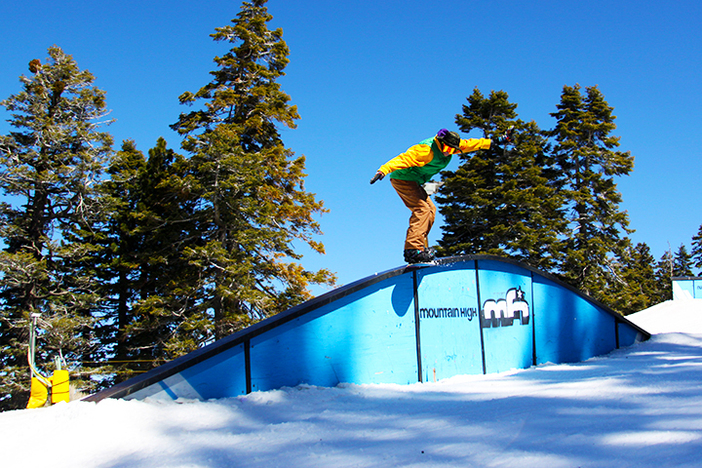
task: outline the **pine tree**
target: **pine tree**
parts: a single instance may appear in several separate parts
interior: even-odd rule
[[[659,261],[658,261],[655,272],[656,282],[656,303],[664,302],[672,299],[672,278],[674,275],[674,257],[670,249],[664,253]]]
[[[610,298],[609,305],[621,314],[626,315],[643,310],[657,303],[659,296],[659,288],[654,268],[656,263],[647,244],[639,243],[632,247],[628,248],[621,265],[615,269],[618,273],[610,287]]]
[[[697,234],[692,239],[692,247],[691,251],[693,266],[698,269],[698,275],[702,275],[702,224],[699,229]]]
[[[295,120],[299,118],[296,107],[288,104],[290,97],[282,91],[277,81],[288,63],[289,50],[282,38],[282,30],[269,30],[267,24],[272,18],[265,6],[265,0],[255,0],[244,4],[231,25],[216,29],[212,39],[233,44],[229,52],[214,59],[218,69],[210,73],[214,79],[195,93],[187,92],[179,96],[182,104],[204,103],[201,108],[182,114],[172,127],[185,137],[182,148],[191,154],[192,173],[198,184],[191,193],[199,202],[196,214],[201,234],[199,245],[190,248],[185,252],[192,263],[200,268],[202,275],[196,287],[199,292],[201,307],[213,313],[216,339],[252,323],[255,319],[281,311],[309,297],[307,286],[312,283],[331,283],[334,277],[327,271],[310,272],[296,262],[302,257],[295,250],[294,242],[301,241],[322,254],[324,246],[313,239],[321,230],[312,215],[324,212],[323,204],[304,188],[305,157],[293,158],[293,153],[283,145],[278,129],[279,124],[295,129]]]
[[[187,260],[185,250],[199,245],[199,226],[194,218],[198,201],[192,197],[192,187],[197,185],[190,173],[190,162],[166,146],[166,142],[161,138],[149,153],[147,162],[139,176],[136,230],[140,245],[134,281],[134,299],[131,318],[121,332],[127,335],[126,350],[133,359],[161,363],[191,351],[213,339],[213,330],[206,315],[196,304],[196,295],[190,285],[196,284],[201,271]]]
[[[109,218],[105,223],[102,239],[105,247],[95,261],[100,264],[101,278],[106,296],[111,299],[105,305],[106,315],[99,328],[104,355],[96,358],[105,360],[112,357],[113,361],[121,362],[128,359],[125,330],[130,321],[131,310],[136,294],[137,273],[140,266],[139,256],[143,250],[139,230],[141,192],[140,187],[140,174],[145,173],[146,161],[142,152],[137,150],[135,142],[125,141],[108,168],[109,179],[103,182],[100,189],[111,204],[111,210]]]
[[[102,382],[106,385],[121,381],[135,371],[143,371],[193,350],[212,339],[212,326],[201,326],[207,319],[192,302],[190,285],[196,282],[200,272],[184,257],[184,250],[197,240],[197,226],[192,218],[196,202],[190,194],[191,175],[189,161],[168,148],[164,139],[160,138],[146,160],[132,141],[126,141],[108,169],[111,178],[100,187],[113,206],[111,217],[106,224],[102,237],[105,248],[95,262],[99,264],[105,279],[104,287],[110,300],[101,328],[103,359],[108,359],[113,365],[114,380],[103,376]]]
[[[689,277],[693,276],[692,267],[692,256],[689,254],[685,245],[681,244],[674,256],[673,261],[672,277]]]
[[[509,102],[507,92],[492,92],[487,99],[476,88],[463,107],[463,114],[455,117],[460,130],[467,133],[478,128],[488,138],[501,134],[510,126],[514,126],[514,148],[494,148],[460,156],[461,164],[457,171],[442,173],[445,183],[436,199],[446,222],[442,228],[445,233],[439,243],[441,255],[482,253],[512,256],[540,268],[548,269],[554,266],[558,253],[558,236],[563,224],[558,191],[558,178],[546,153],[546,140],[535,122],[526,123],[516,118],[516,105]]]
[[[556,141],[554,152],[560,169],[567,179],[566,204],[571,213],[564,248],[565,259],[561,266],[564,279],[580,290],[606,302],[607,285],[618,272],[613,271],[618,257],[623,257],[630,240],[625,236],[630,233],[627,213],[618,209],[621,199],[614,178],[629,174],[633,168],[633,158],[629,152],[615,151],[620,139],[610,134],[615,128],[613,110],[607,103],[597,87],[588,87],[583,97],[579,84],[573,87],[564,86],[557,112],[550,114],[558,120],[552,134]]]
[[[74,238],[92,230],[102,208],[93,192],[105,162],[110,155],[112,140],[109,134],[97,131],[106,115],[105,93],[93,85],[94,77],[87,71],[80,71],[73,58],[55,46],[48,49],[49,58],[43,65],[38,59],[30,62],[31,77],[20,76],[23,90],[0,103],[12,113],[11,124],[15,130],[0,138],[0,186],[7,201],[1,207],[0,232],[6,248],[0,255],[2,318],[0,325],[0,339],[2,350],[0,357],[0,409],[23,407],[26,403],[29,375],[26,364],[27,334],[28,321],[33,314],[40,314],[37,364],[46,365],[56,356],[65,363],[82,360],[94,344],[91,332],[94,308],[101,300],[92,283],[95,271],[81,261],[93,250],[94,245],[71,242]]]

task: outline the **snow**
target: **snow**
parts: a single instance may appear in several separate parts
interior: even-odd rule
[[[180,400],[175,402],[107,400],[97,403],[75,402],[39,409],[0,413],[0,462],[4,467],[195,468],[269,467],[550,467],[702,467],[702,300],[670,301],[627,317],[654,335],[651,340],[582,363],[555,365],[551,364],[500,374],[456,377],[439,382],[409,385],[341,385],[335,388],[303,386],[203,402]]]

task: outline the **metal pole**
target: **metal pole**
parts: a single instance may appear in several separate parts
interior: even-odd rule
[[[35,370],[35,361],[36,339],[36,323],[41,314],[35,313],[30,314],[31,323],[30,321],[29,340],[29,356],[30,374],[30,378],[35,376],[34,368]]]

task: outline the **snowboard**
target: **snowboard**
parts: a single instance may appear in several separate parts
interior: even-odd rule
[[[442,264],[442,258],[435,258],[434,260],[429,262],[425,262],[411,263],[406,265],[406,269],[416,269],[429,267],[433,266],[437,266]]]

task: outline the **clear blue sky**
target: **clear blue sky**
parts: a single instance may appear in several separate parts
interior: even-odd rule
[[[291,61],[280,83],[300,112],[297,130],[282,129],[283,142],[298,155],[307,156],[307,189],[323,200],[330,212],[320,218],[327,255],[307,254],[302,262],[310,269],[325,267],[337,273],[340,285],[401,265],[403,241],[409,214],[386,179],[370,187],[369,180],[381,164],[443,127],[457,130],[454,120],[474,88],[507,91],[522,120],[535,120],[544,130],[554,126],[553,113],[564,85],[598,86],[617,115],[615,135],[620,136],[621,149],[635,156],[634,173],[618,181],[635,242],[647,242],[657,260],[669,247],[688,246],[702,223],[700,169],[702,109],[702,39],[700,32],[702,5],[699,1],[654,2],[626,1],[450,1],[384,0],[380,1],[270,0],[267,6],[274,18],[269,27],[283,29]],[[19,78],[32,58],[46,59],[48,46],[57,45],[97,77],[96,85],[107,92],[107,103],[117,121],[107,129],[115,138],[117,148],[123,139],[133,139],[144,153],[162,136],[178,151],[181,139],[168,128],[185,109],[176,99],[184,91],[195,91],[209,81],[213,56],[227,52],[229,44],[213,42],[208,35],[237,16],[242,2],[219,0],[113,0],[60,2],[27,0],[0,4],[3,29],[0,39],[0,100],[20,91]],[[0,134],[8,133],[7,113],[0,108]],[[433,244],[441,237],[440,221],[431,234]]]

